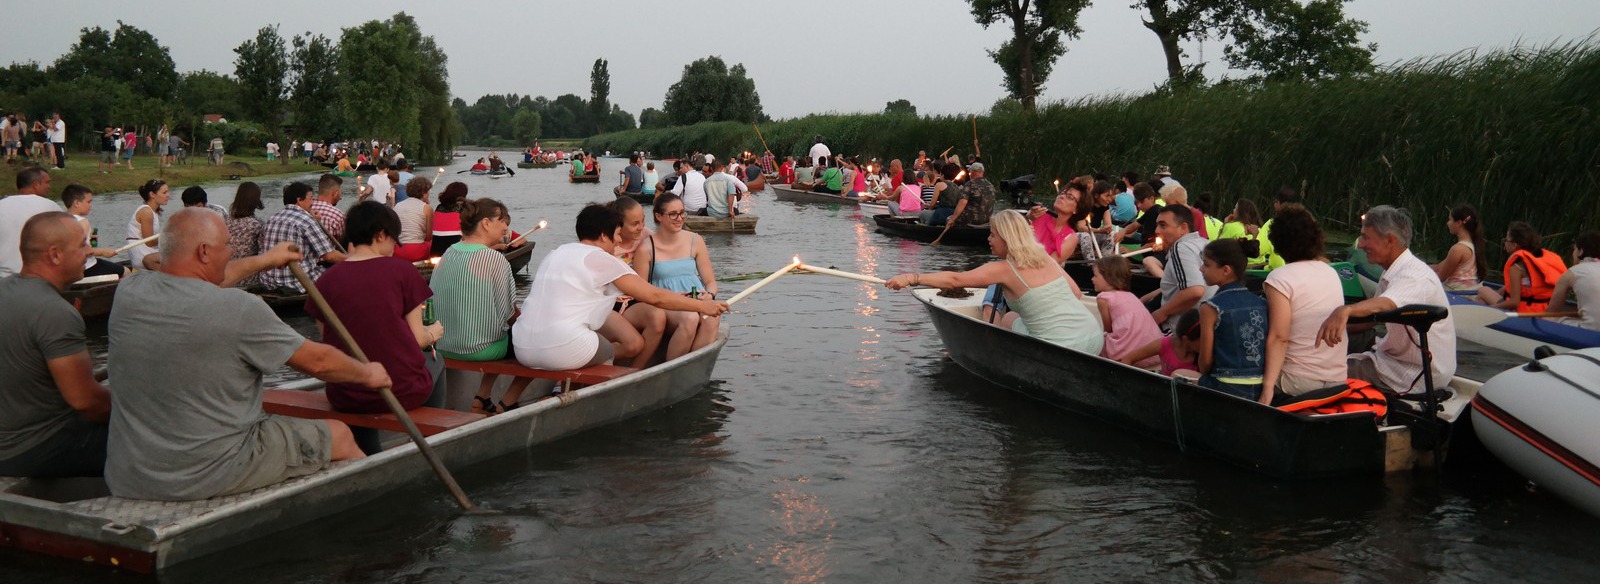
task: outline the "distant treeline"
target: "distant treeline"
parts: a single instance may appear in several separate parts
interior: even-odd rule
[[[1282,184],[1304,189],[1311,210],[1336,227],[1352,229],[1366,207],[1387,203],[1410,209],[1426,253],[1446,243],[1445,206],[1469,202],[1481,211],[1490,241],[1497,241],[1511,220],[1528,220],[1563,252],[1576,231],[1600,227],[1600,44],[1588,41],[1536,49],[1472,52],[1410,62],[1366,75],[1311,82],[1232,84],[1138,96],[1101,97],[1041,106],[1035,115],[1004,106],[976,118],[982,155],[994,179],[1036,172],[1040,184],[1082,173],[1149,172],[1167,164],[1192,193],[1213,192],[1224,215],[1241,196],[1265,205]],[[836,153],[908,160],[924,149],[932,156],[948,147],[965,156],[973,149],[973,126],[968,116],[859,115],[813,115],[760,126],[775,155],[803,155],[819,133]],[[590,151],[650,150],[660,156],[698,150],[722,154],[761,149],[755,130],[748,124],[725,122],[673,128],[635,130],[594,136],[585,143]]]

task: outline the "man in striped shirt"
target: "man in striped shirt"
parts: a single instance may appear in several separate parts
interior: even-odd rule
[[[1147,294],[1142,300],[1148,304],[1159,296],[1161,306],[1152,312],[1153,319],[1165,328],[1180,315],[1196,306],[1215,292],[1215,287],[1207,286],[1201,271],[1202,253],[1208,241],[1198,232],[1193,230],[1194,215],[1190,208],[1180,204],[1173,204],[1165,207],[1157,217],[1156,234],[1169,244],[1159,290]]]
[[[342,178],[330,173],[322,175],[318,182],[317,190],[318,194],[311,204],[310,212],[325,231],[333,240],[338,241],[343,240],[345,223],[345,214],[337,206],[342,197]]]
[[[344,260],[345,254],[336,249],[333,242],[309,212],[313,201],[310,185],[297,181],[286,185],[283,192],[284,208],[269,218],[262,227],[260,249],[271,249],[283,241],[297,245],[302,253],[300,264],[314,282],[324,271],[321,261],[332,263]],[[261,272],[260,279],[264,287],[300,293],[305,292],[288,267],[284,266]]]

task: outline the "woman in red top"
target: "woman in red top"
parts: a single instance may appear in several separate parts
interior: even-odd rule
[[[392,392],[405,409],[444,405],[443,361],[421,349],[432,346],[443,334],[443,324],[423,322],[424,303],[433,293],[412,263],[393,257],[401,222],[395,212],[379,202],[369,201],[354,205],[346,218],[346,234],[349,244],[349,257],[329,268],[316,283],[332,311],[341,319],[357,344],[373,362],[381,363],[393,382]],[[357,384],[327,383],[327,398],[335,410],[350,413],[386,413],[390,411],[378,393]],[[305,312],[317,320],[324,342],[351,353],[339,336],[327,334],[326,318],[312,301],[306,301]],[[357,442],[368,455],[381,450],[378,432],[372,429],[352,428]]]
[[[439,202],[433,215],[431,230],[432,243],[430,253],[431,257],[440,257],[452,245],[462,239],[460,216],[462,203],[467,199],[468,189],[467,184],[458,181],[448,184],[439,196]]]

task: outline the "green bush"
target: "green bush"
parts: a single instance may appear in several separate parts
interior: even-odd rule
[[[1041,181],[1097,171],[1111,176],[1130,170],[1146,176],[1158,165],[1168,165],[1192,193],[1213,192],[1222,215],[1242,196],[1266,205],[1281,184],[1304,189],[1308,205],[1333,228],[1353,229],[1366,207],[1385,203],[1408,208],[1415,220],[1420,247],[1426,252],[1448,244],[1444,208],[1459,201],[1473,203],[1484,216],[1489,239],[1496,240],[1511,220],[1529,220],[1562,250],[1578,230],[1600,227],[1600,111],[1600,45],[1589,41],[1534,49],[1470,52],[1409,62],[1369,75],[1302,83],[1226,84],[1186,91],[1092,98],[1044,105],[1035,113],[999,110],[976,118],[984,159],[994,180],[1035,172]],[[812,115],[763,125],[761,130],[776,156],[805,154],[817,133],[826,137],[833,151],[873,157],[911,159],[919,149],[934,154],[950,146],[963,156],[972,150],[972,124],[968,116],[858,115]],[[649,150],[664,155],[700,150],[721,154],[761,148],[750,125],[726,122],[620,132],[591,137],[584,144],[591,151]]]
[[[225,122],[221,123],[203,123],[198,125],[192,147],[195,152],[204,153],[207,149],[211,139],[219,135],[223,138],[226,153],[230,154],[245,153],[254,155],[263,152],[266,143],[269,139],[269,135],[259,124],[252,122]],[[294,148],[285,148],[291,152]]]

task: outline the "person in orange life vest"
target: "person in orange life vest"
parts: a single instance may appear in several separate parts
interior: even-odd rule
[[[1504,286],[1500,292],[1486,286],[1479,288],[1478,299],[1488,305],[1507,310],[1515,310],[1520,313],[1536,313],[1545,311],[1550,301],[1556,281],[1567,271],[1567,266],[1558,254],[1542,248],[1540,235],[1527,223],[1518,221],[1510,223],[1503,243],[1509,255],[1503,270]]]

